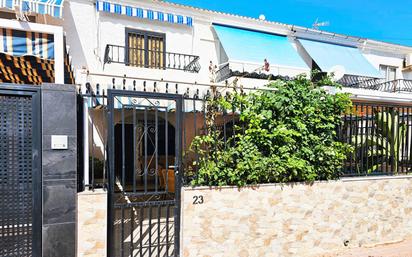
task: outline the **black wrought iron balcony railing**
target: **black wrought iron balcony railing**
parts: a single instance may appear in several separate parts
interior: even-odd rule
[[[341,84],[345,87],[356,88],[375,90],[386,92],[412,92],[412,80],[403,79],[399,79],[393,80],[388,81],[384,79],[374,78],[361,77],[357,76],[350,76],[347,75],[337,82]]]
[[[232,75],[232,71],[230,70],[229,63],[227,63],[220,67],[219,68],[216,72],[215,82],[220,82],[225,80],[231,77]]]
[[[375,89],[377,84],[378,84],[384,81],[383,79],[367,77],[351,75],[345,75],[337,82],[339,83],[345,87],[359,88],[370,89]]]
[[[200,69],[199,56],[155,50],[143,49],[117,45],[108,44],[105,49],[104,64],[117,63],[124,64],[130,66],[159,69],[171,69],[180,70],[197,73]]]
[[[389,92],[412,92],[412,80],[400,79],[396,79],[398,80],[387,81],[380,83],[376,86],[378,87],[377,89],[382,91]]]

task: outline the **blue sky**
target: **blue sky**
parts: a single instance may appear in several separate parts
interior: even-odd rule
[[[261,14],[265,15],[267,20],[310,27],[317,18],[321,21],[329,21],[330,25],[322,29],[329,31],[363,37],[412,46],[412,0],[265,0],[169,0],[169,1],[203,8],[253,17],[257,17]]]

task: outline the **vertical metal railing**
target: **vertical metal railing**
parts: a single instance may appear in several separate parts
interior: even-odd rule
[[[87,188],[93,190],[96,188],[105,188],[107,183],[107,156],[106,152],[107,148],[107,127],[105,124],[107,120],[107,98],[105,90],[101,90],[98,84],[93,88],[88,82],[84,88],[79,88],[77,99],[78,122],[77,126],[78,134],[78,191],[82,191]]]
[[[363,77],[359,76],[346,75],[337,82],[345,87],[358,88],[366,89],[375,90],[386,92],[412,92],[412,80],[402,79],[390,80],[388,81],[384,79],[376,78]]]
[[[351,112],[343,116],[343,123],[339,130],[339,138],[353,146],[355,150],[348,157],[343,169],[343,175],[350,176],[382,174],[388,175],[409,172],[412,155],[411,151],[412,125],[411,117],[412,107],[407,104],[398,104],[367,102],[358,102],[354,104]],[[203,88],[198,86],[190,88],[194,85],[172,84],[167,82],[145,81],[132,82],[133,86],[115,85],[110,88],[128,89],[136,91],[170,94],[183,94],[182,126],[183,140],[182,150],[183,158],[183,167],[186,171],[184,181],[189,181],[197,172],[198,167],[192,163],[198,163],[199,158],[198,154],[190,150],[191,143],[194,137],[207,133],[208,129],[206,122],[208,110],[208,100],[212,94],[209,88]],[[97,84],[93,90],[89,89],[84,90],[80,95],[84,102],[88,102],[89,114],[89,135],[94,141],[103,135],[96,134],[96,129],[92,130],[90,126],[95,123],[96,116],[105,117],[107,100],[104,92]],[[87,146],[82,149],[89,150],[89,181],[88,188],[104,187],[107,180],[107,159],[96,161],[97,157],[95,155],[96,143],[88,142]],[[233,136],[238,114],[236,110],[219,110],[213,129],[220,131],[220,136],[226,144],[234,141],[229,139]],[[157,124],[154,120],[152,126],[162,127],[165,132],[164,138],[172,136],[170,129],[165,129],[171,118],[169,112],[165,112],[162,122],[159,122],[161,108],[157,108]],[[382,135],[382,129],[387,125],[384,119],[397,119],[390,124],[394,126],[392,133],[398,137],[397,141],[391,140],[389,135]],[[134,120],[133,123],[136,128],[149,125],[142,114],[143,120]],[[164,182],[159,176],[156,185],[160,182],[165,184],[165,191],[169,190],[169,178],[167,175]],[[221,87],[222,94],[230,98],[230,90]],[[167,157],[163,165],[167,167],[173,165]],[[165,154],[170,156],[169,147],[163,145]],[[146,134],[142,139],[146,147],[149,139]],[[391,145],[395,145],[399,152],[390,151]],[[132,193],[136,193],[136,185],[132,184]],[[401,126],[405,126],[405,132],[399,133]],[[106,153],[107,142],[102,144]],[[133,109],[133,118],[138,110]],[[149,171],[149,167],[144,167],[144,171]],[[136,174],[134,174],[133,181],[136,181]],[[137,137],[132,133],[130,137]],[[103,141],[107,140],[104,134]],[[379,115],[383,117],[378,120]],[[84,154],[80,157],[88,156]]]
[[[197,136],[207,133],[210,128],[219,132],[221,138],[225,143],[234,142],[230,139],[235,133],[234,127],[238,124],[239,110],[232,110],[219,109],[215,124],[208,128],[207,121],[207,114],[210,110],[209,101],[212,95],[210,87],[202,87],[195,84],[175,83],[143,80],[139,81],[134,80],[127,86],[125,80],[121,80],[119,85],[113,78],[113,84],[103,88],[98,84],[93,86],[88,83],[79,90],[77,101],[79,119],[78,128],[79,138],[78,164],[79,176],[79,191],[86,189],[107,188],[108,161],[107,154],[108,140],[107,136],[108,108],[107,89],[124,90],[125,94],[130,91],[169,95],[181,94],[183,98],[182,123],[182,145],[181,150],[183,157],[183,169],[188,171],[184,181],[188,181],[192,175],[196,173],[198,168],[194,163],[199,160],[198,154],[190,149],[193,139]],[[136,142],[140,140],[140,150],[137,145],[129,150],[133,152],[133,156],[137,156],[132,165],[121,166],[119,179],[122,186],[126,185],[127,175],[133,182],[124,193],[130,196],[135,196],[142,193],[138,191],[136,182],[142,175],[142,182],[147,181],[147,177],[152,169],[147,165],[152,157],[154,165],[154,173],[159,174],[160,166],[167,167],[174,166],[174,162],[170,157],[176,154],[168,142],[175,136],[175,129],[171,122],[175,119],[174,114],[160,106],[140,105],[141,109],[136,109],[133,104],[127,104],[118,109],[120,129],[120,138],[119,145],[125,148],[125,142],[131,141]],[[165,180],[160,176],[156,176],[154,192],[161,194],[168,191],[170,186],[169,176],[165,176]],[[222,95],[229,100],[234,89],[227,86],[223,86],[217,89],[216,95]],[[130,168],[138,169],[137,162],[145,163],[140,173],[127,174]],[[163,163],[159,163],[160,150],[163,155],[170,156]],[[148,192],[147,184],[143,184],[143,192]],[[164,132],[150,133],[150,129]],[[119,149],[120,152],[127,152],[127,149]],[[123,158],[119,163],[128,163]],[[162,182],[165,188],[159,188]],[[161,140],[158,133],[163,133]],[[256,89],[244,89],[248,91],[253,91]],[[125,121],[127,115],[132,117]],[[140,157],[136,152],[141,151]],[[149,114],[153,117],[149,120]],[[141,118],[137,119],[138,113]]]
[[[407,174],[411,172],[411,159],[412,155],[411,142],[412,124],[411,120],[412,110],[412,106],[408,105],[373,102],[354,102],[351,112],[343,116],[343,123],[339,131],[339,138],[353,147],[354,151],[348,157],[344,164],[343,171],[343,176],[388,175]]]

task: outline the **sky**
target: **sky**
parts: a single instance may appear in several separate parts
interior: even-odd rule
[[[170,0],[168,1],[182,4],[235,14],[258,18],[260,14],[264,14],[267,20],[308,27],[312,27],[312,25],[317,18],[320,21],[328,21],[331,25],[321,28],[327,31],[378,40],[405,45],[412,46],[412,0]]]

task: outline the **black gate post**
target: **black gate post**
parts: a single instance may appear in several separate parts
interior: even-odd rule
[[[107,222],[107,256],[110,257],[114,256],[114,240],[113,236],[114,230],[114,185],[115,176],[114,171],[114,154],[115,149],[114,136],[114,98],[112,90],[108,90],[108,96],[107,100],[108,104],[108,125],[107,123],[108,131],[108,164],[109,168],[108,177],[108,199]]]
[[[180,234],[181,200],[181,190],[183,174],[182,159],[182,146],[183,142],[182,131],[182,123],[183,119],[182,118],[183,96],[181,96],[176,99],[176,112],[177,116],[176,119],[176,129],[177,133],[175,146],[176,148],[175,152],[176,156],[175,155],[177,165],[176,169],[175,180],[175,221],[174,219],[175,225],[175,242],[174,246],[175,252],[175,256],[180,256]]]

